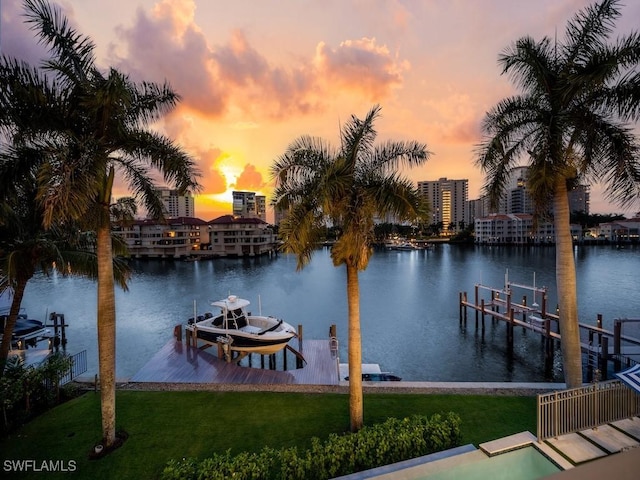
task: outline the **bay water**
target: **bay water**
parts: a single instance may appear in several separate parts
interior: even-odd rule
[[[552,362],[545,365],[543,342],[538,334],[516,328],[513,351],[508,350],[504,323],[487,320],[485,331],[475,329],[474,311],[470,310],[466,327],[459,322],[459,294],[466,291],[471,301],[476,283],[502,289],[507,275],[509,281],[529,285],[547,286],[549,311],[556,307],[555,251],[554,247],[459,246],[444,244],[426,250],[404,251],[375,251],[368,268],[360,273],[360,303],[363,363],[378,363],[383,371],[390,371],[408,381],[562,381],[560,351],[556,351]],[[295,326],[302,324],[305,339],[328,339],[330,324],[336,324],[342,363],[347,361],[347,308],[345,267],[333,267],[328,247],[317,249],[307,267],[297,271],[295,256],[283,254],[253,258],[223,258],[190,262],[171,260],[132,260],[134,272],[127,292],[117,289],[117,377],[129,378],[172,338],[174,325],[185,323],[196,311],[200,314],[213,309],[208,303],[233,294],[252,301],[251,311],[281,318]],[[578,246],[575,251],[580,322],[595,325],[598,314],[602,314],[605,328],[611,329],[615,318],[640,318],[640,247]],[[64,313],[67,324],[68,353],[87,349],[88,376],[97,372],[96,283],[85,279],[55,275],[50,277],[38,276],[28,283],[23,305],[30,317],[42,319],[51,312]]]

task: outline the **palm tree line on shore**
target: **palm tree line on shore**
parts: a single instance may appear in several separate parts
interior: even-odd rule
[[[154,170],[180,191],[198,191],[198,172],[194,160],[172,140],[150,130],[149,126],[178,103],[180,97],[166,84],[136,83],[113,67],[104,72],[96,67],[92,40],[70,28],[62,12],[44,0],[25,0],[26,20],[41,41],[50,48],[50,58],[37,68],[4,56],[0,61],[0,128],[3,138],[0,154],[1,289],[18,289],[39,269],[46,272],[53,258],[88,267],[75,272],[98,278],[97,322],[103,441],[107,447],[115,446],[115,282],[125,288],[128,272],[113,261],[119,243],[111,235],[111,195],[115,178],[125,179],[132,194],[153,216],[162,217],[162,206],[149,171]],[[523,92],[500,102],[487,113],[483,123],[484,136],[476,151],[476,163],[486,175],[485,192],[496,202],[502,197],[510,170],[526,162],[530,170],[528,189],[539,214],[552,210],[556,233],[556,276],[560,302],[563,363],[567,386],[582,384],[575,271],[570,238],[567,190],[583,180],[605,181],[611,198],[624,205],[640,195],[640,145],[630,126],[640,118],[640,36],[636,31],[610,44],[609,39],[622,8],[617,0],[604,0],[577,13],[568,24],[564,41],[519,39],[499,57],[504,73],[510,75]],[[331,254],[334,266],[346,266],[349,330],[350,406],[351,430],[358,430],[363,424],[358,272],[366,268],[372,250],[374,218],[390,213],[401,219],[424,219],[429,210],[415,186],[399,171],[426,163],[430,155],[425,144],[414,141],[376,143],[375,121],[382,111],[377,104],[361,119],[354,115],[341,129],[338,148],[310,135],[297,138],[270,167],[275,186],[272,204],[289,212],[279,231],[286,249],[298,255],[298,269],[308,263],[316,239],[329,220],[340,232]],[[29,251],[31,264],[11,263],[14,241],[27,232],[30,237],[50,240],[50,250],[39,244]],[[93,263],[63,253],[75,250],[94,253]],[[88,233],[93,244],[81,244],[72,232]],[[26,197],[34,200],[27,209],[20,207]],[[119,213],[131,213],[131,205]]]

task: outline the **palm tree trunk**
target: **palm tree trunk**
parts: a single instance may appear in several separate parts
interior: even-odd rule
[[[111,447],[115,442],[115,434],[116,416],[115,405],[116,401],[115,376],[116,326],[115,297],[113,273],[113,265],[110,226],[108,222],[97,230],[98,287],[97,323],[99,372],[100,378],[102,428],[104,447]]]
[[[580,340],[577,300],[576,274],[570,225],[569,206],[566,180],[561,177],[556,181],[554,197],[554,222],[556,241],[556,278],[560,320],[559,321],[565,382],[568,388],[574,388],[582,386],[582,358]]]
[[[348,351],[349,373],[349,393],[350,428],[352,432],[356,432],[362,428],[363,424],[363,405],[362,372],[361,332],[360,323],[359,294],[359,283],[357,267],[348,262],[346,263],[347,273],[348,326]]]
[[[8,319],[7,319],[4,327],[2,341],[0,347],[0,378],[3,375],[5,366],[11,346],[11,339],[14,331],[23,297],[27,282],[27,278],[23,279],[19,278],[16,283],[14,291]]]

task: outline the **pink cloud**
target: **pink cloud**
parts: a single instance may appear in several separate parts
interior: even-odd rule
[[[26,11],[21,0],[2,0],[0,8],[0,53],[7,56],[22,60],[35,67],[40,66],[43,59],[48,58],[48,53],[47,48],[40,44],[34,32],[29,29],[29,25],[25,23],[26,18],[25,15]],[[71,26],[76,28],[75,21],[72,8],[68,7],[63,9],[64,13],[67,17]]]
[[[388,96],[392,88],[402,84],[402,72],[408,68],[408,63],[393,58],[386,46],[377,44],[375,39],[346,40],[334,49],[322,41],[308,58],[297,58],[292,65],[274,65],[267,60],[266,54],[251,44],[244,31],[237,29],[224,44],[212,44],[196,24],[193,0],[183,0],[176,3],[163,0],[150,12],[139,8],[133,25],[129,27],[120,26],[117,30],[120,44],[111,46],[110,53],[113,63],[136,78],[161,82],[166,79],[182,97],[181,106],[217,118],[234,111],[249,119],[264,117],[278,119],[286,118],[293,114],[306,115],[324,110],[328,96],[335,95],[336,88],[369,100],[379,100]]]
[[[341,43],[338,48],[331,48],[323,42],[317,44],[315,62],[318,70],[317,74],[329,84],[355,92],[361,93],[369,100],[378,101],[389,96],[392,89],[402,84],[402,72],[409,68],[409,62],[394,59],[386,46],[377,44],[375,38],[363,38],[358,40],[348,40]]]
[[[201,112],[212,115],[220,115],[226,107],[226,100],[217,85],[211,54],[206,38],[193,22],[193,2],[185,1],[169,5],[165,1],[158,4],[150,14],[139,7],[133,27],[127,28],[121,26],[117,28],[119,38],[126,47],[126,54],[122,56],[115,45],[111,46],[110,55],[118,67],[132,75],[134,78],[162,82],[166,80],[183,99],[184,104]]]

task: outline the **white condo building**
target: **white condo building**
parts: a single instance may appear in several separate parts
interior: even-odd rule
[[[189,191],[181,195],[176,189],[160,188],[157,191],[160,198],[163,203],[165,211],[165,216],[172,218],[183,217],[195,217],[195,210],[194,199]]]
[[[466,215],[468,207],[467,203],[468,197],[468,179],[452,180],[445,178],[440,178],[439,180],[433,181],[422,181],[418,182],[418,189],[422,195],[426,197],[431,207],[432,223],[437,224],[441,222],[446,232],[452,224],[454,228],[453,231],[457,232],[461,230],[460,226],[461,222],[467,223],[467,219]]]
[[[250,218],[258,218],[266,222],[266,197],[261,195],[256,195],[256,192],[242,191],[232,191],[233,205],[233,215],[237,217]]]

